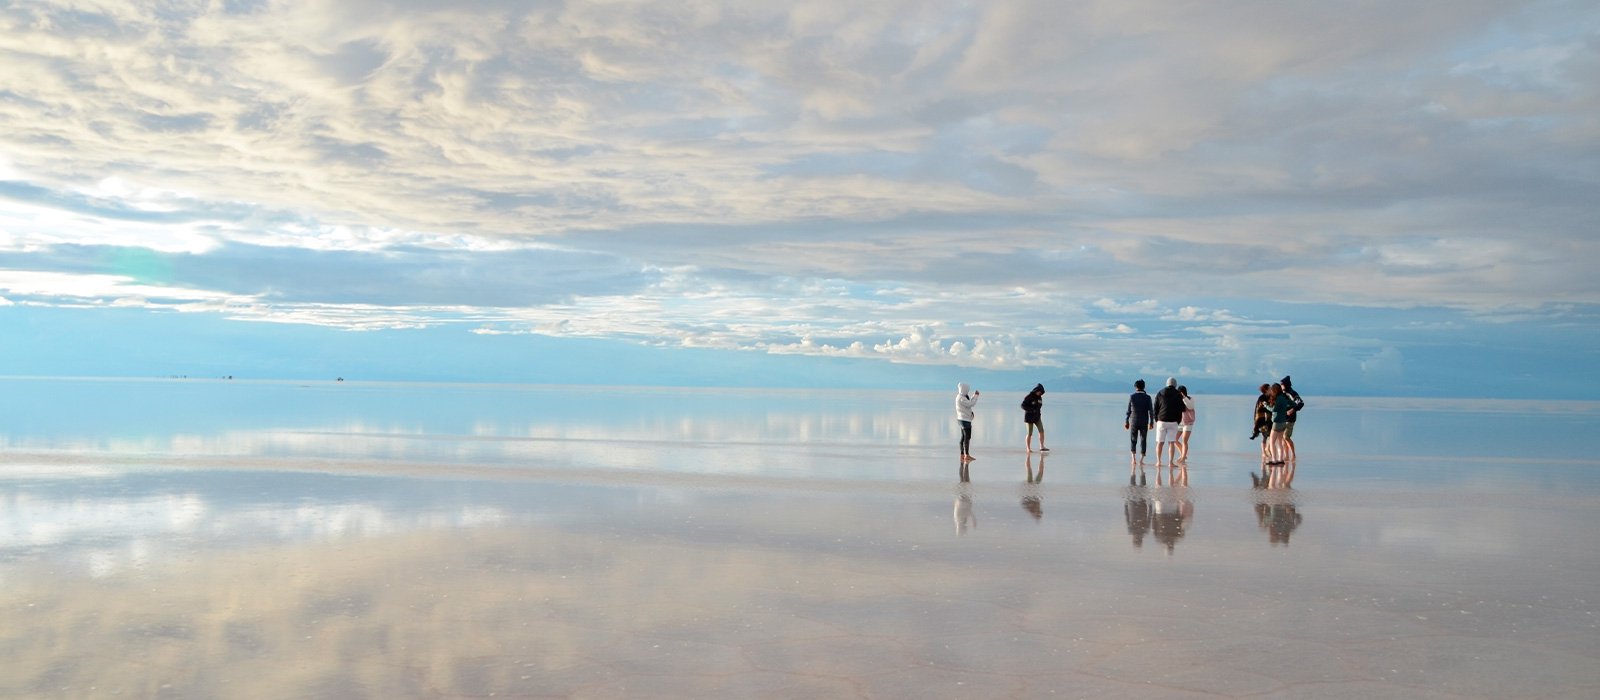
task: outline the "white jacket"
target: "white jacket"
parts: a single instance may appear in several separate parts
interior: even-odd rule
[[[978,397],[971,394],[969,385],[965,383],[959,383],[955,400],[956,413],[958,420],[973,421],[975,415],[974,410]]]

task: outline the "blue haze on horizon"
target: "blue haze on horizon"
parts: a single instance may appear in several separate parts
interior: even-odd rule
[[[1600,7],[1591,2],[1462,0],[1402,4],[1104,1],[692,3],[471,0],[437,8],[395,1],[7,3],[0,8],[0,376],[193,376],[681,385],[943,388],[961,379],[998,388],[1105,390],[1172,375],[1199,389],[1238,392],[1286,373],[1319,394],[1591,398],[1600,382]]]

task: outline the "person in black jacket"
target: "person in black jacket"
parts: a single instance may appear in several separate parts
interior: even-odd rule
[[[1130,440],[1130,484],[1134,478],[1133,469],[1134,465],[1142,465],[1147,449],[1147,433],[1152,414],[1152,399],[1145,391],[1145,383],[1142,378],[1135,382],[1135,391],[1130,397],[1125,415],[1124,429],[1129,430]]]
[[[1289,459],[1296,459],[1296,452],[1293,437],[1295,425],[1298,415],[1305,407],[1305,403],[1299,394],[1292,386],[1290,376],[1285,375],[1280,382],[1284,394],[1288,396],[1293,405],[1293,411],[1289,413],[1287,426],[1283,436],[1287,449]]]
[[[1045,433],[1042,423],[1042,399],[1046,389],[1039,383],[1021,402],[1021,407],[1024,411],[1024,419],[1028,432],[1025,442],[1025,446],[1028,452],[1033,452],[1032,445],[1034,430],[1038,431],[1040,452],[1048,452],[1049,448],[1045,447]]]
[[[1178,391],[1176,379],[1170,376],[1166,381],[1166,385],[1156,396],[1154,402],[1154,418],[1156,422],[1156,438],[1158,443],[1156,467],[1161,467],[1165,455],[1169,464],[1176,465],[1177,455],[1179,448],[1181,422],[1184,406],[1182,394]]]

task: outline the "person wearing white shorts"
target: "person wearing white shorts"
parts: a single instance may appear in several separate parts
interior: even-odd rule
[[[1181,438],[1181,432],[1182,426],[1180,422],[1174,421],[1158,421],[1156,424],[1156,440],[1160,443],[1177,443]],[[1158,461],[1160,456],[1158,452]]]
[[[1176,379],[1170,376],[1166,381],[1166,385],[1155,397],[1153,414],[1156,422],[1157,458],[1156,467],[1162,466],[1164,457],[1171,466],[1176,467],[1179,450],[1180,435],[1179,430],[1184,408],[1183,397],[1178,391]]]

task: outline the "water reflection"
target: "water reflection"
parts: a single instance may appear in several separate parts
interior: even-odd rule
[[[1192,521],[1194,514],[1194,504],[1187,486],[1159,486],[1152,490],[1152,530],[1157,541],[1165,546],[1168,554],[1172,554],[1177,544],[1187,533],[1187,525]]]
[[[1038,468],[1036,473],[1034,467],[1035,454],[1031,452],[1026,455],[1025,468],[1025,481],[1022,488],[1020,504],[1024,511],[1031,515],[1036,522],[1042,520],[1042,494],[1040,486],[1043,480],[1045,472],[1045,453],[1038,453]]]
[[[1292,460],[1285,465],[1262,465],[1262,474],[1251,473],[1254,498],[1254,508],[1259,528],[1267,532],[1269,544],[1288,546],[1290,537],[1303,521],[1303,516],[1299,513],[1292,487],[1296,469],[1296,463]]]
[[[1124,513],[1128,532],[1132,538],[1132,542],[1135,549],[1142,549],[1144,539],[1150,530],[1152,510],[1147,495],[1146,488],[1136,485],[1130,485],[1125,491]]]
[[[1214,518],[1239,524],[1205,529],[1206,558],[1128,558],[1124,544],[1104,538],[1112,490],[1078,486],[1058,456],[1051,521],[1039,528],[1007,504],[987,516],[986,537],[949,538],[942,497],[977,499],[970,477],[951,485],[944,459],[936,486],[887,493],[613,486],[286,474],[171,472],[101,480],[0,480],[0,516],[42,525],[30,535],[51,551],[17,552],[8,572],[1,565],[0,697],[843,697],[938,698],[961,686],[984,696],[1027,696],[1058,688],[1094,698],[1154,693],[1200,697],[1305,694],[1332,687],[1349,696],[1590,697],[1595,684],[1592,584],[1600,553],[1548,537],[1593,510],[1593,498],[1452,499],[1452,492],[1319,494],[1318,534],[1293,550],[1261,550],[1246,509],[1230,505]],[[1193,525],[1183,514],[1188,487],[1171,484],[1127,491],[1129,532],[1170,544]],[[94,553],[91,576],[62,565],[62,545],[105,550],[125,522],[151,532],[145,541],[172,543],[164,565],[148,556],[135,571]],[[1462,519],[1490,524],[1502,547],[1418,547],[1460,540]],[[1384,522],[1406,526],[1414,539],[1389,544],[1373,538]],[[255,539],[240,530],[276,529],[285,521],[302,534]],[[1016,488],[1009,454],[999,488]],[[1071,596],[1043,594],[1064,580],[1072,583]]]
[[[953,515],[958,535],[963,535],[970,529],[976,529],[977,522],[973,509],[973,494],[968,463],[962,461],[958,468],[958,482]]]
[[[215,466],[211,461],[293,464],[323,460],[391,462],[504,469],[598,469],[943,483],[948,478],[943,453],[956,438],[945,391],[699,390],[593,387],[267,382],[30,380],[0,377],[0,475],[32,462],[71,456],[86,462],[129,459]],[[1495,455],[1572,464],[1562,445],[1524,438],[1557,426],[1580,433],[1600,420],[1600,402],[1423,401],[1406,399],[1320,400],[1317,429],[1298,437],[1312,463],[1355,456],[1466,456],[1496,468]],[[1054,406],[1052,441],[1057,446],[1123,457],[1121,425],[1105,424],[1104,415],[1125,405],[1126,394],[1074,394]],[[1027,433],[1019,411],[980,411],[975,428],[977,454],[1001,455],[1000,445],[1017,446]],[[1198,423],[1192,442],[1197,460],[1213,455],[1254,453],[1258,447],[1231,421]],[[1088,459],[1056,466],[1053,483],[1100,482],[1106,474]],[[1341,472],[1318,469],[1308,479],[1394,478],[1371,460],[1359,460]],[[1217,396],[1207,400],[1216,415],[1247,414],[1254,396]],[[1574,470],[1583,488],[1600,491],[1600,469]],[[1213,483],[1235,482],[1239,473],[1219,470],[1194,474]],[[1525,478],[1525,470],[1511,467],[1494,475],[1501,482]],[[1440,434],[1437,441],[1406,441],[1403,435]],[[1139,486],[1147,477],[1135,464],[1129,482]]]
[[[1172,470],[1167,479],[1163,479],[1163,470],[1157,469],[1157,485],[1153,487],[1140,484],[1130,485],[1123,490],[1125,523],[1135,549],[1142,549],[1146,536],[1153,535],[1169,554],[1174,553],[1176,546],[1186,535],[1195,513],[1195,506],[1188,484],[1187,467]]]
[[[0,480],[0,582],[20,566],[47,560],[58,573],[81,573],[94,579],[127,571],[159,568],[201,553],[233,552],[251,549],[390,538],[413,532],[473,529],[530,522],[536,518],[589,509],[607,497],[628,501],[634,497],[589,489],[585,505],[572,501],[572,487],[398,479],[379,477],[350,478],[333,475],[248,473],[154,472],[91,479],[78,477]]]

